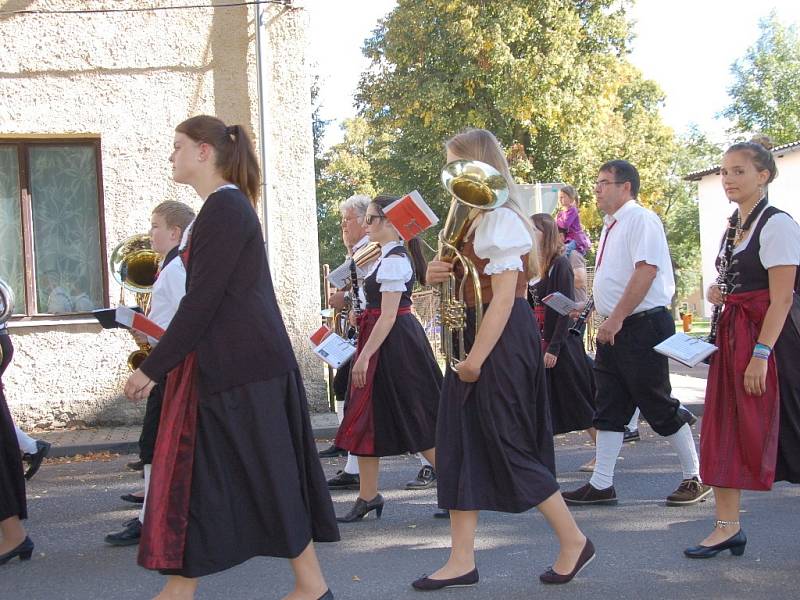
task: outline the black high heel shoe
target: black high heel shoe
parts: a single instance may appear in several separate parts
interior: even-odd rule
[[[748,539],[741,528],[734,536],[722,542],[712,546],[707,546],[699,545],[685,549],[684,552],[685,556],[691,558],[710,558],[725,550],[729,550],[733,556],[743,556]]]
[[[9,552],[2,555],[0,555],[0,565],[3,565],[19,555],[20,560],[23,561],[30,560],[34,549],[34,545],[31,539],[26,536],[25,540],[15,548]]]
[[[384,505],[384,500],[381,494],[377,494],[372,500],[366,501],[359,497],[356,501],[352,509],[345,515],[341,517],[337,517],[337,522],[348,523],[363,519],[367,514],[373,510],[376,512],[376,518],[380,519],[381,517]]]

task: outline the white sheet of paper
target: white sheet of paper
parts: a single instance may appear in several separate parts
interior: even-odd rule
[[[699,338],[695,338],[683,333],[676,333],[659,344],[654,347],[654,350],[687,366],[694,367],[707,357],[717,350],[717,347]]]
[[[344,263],[329,273],[328,278],[328,282],[335,288],[339,290],[343,289],[349,285],[351,276],[350,263],[352,259],[348,258]]]
[[[313,350],[321,359],[334,368],[339,368],[353,357],[356,351],[356,347],[340,336],[333,333],[329,335],[317,346]]]
[[[555,292],[543,298],[542,302],[557,312],[562,315],[567,315],[572,311],[581,309],[583,305],[572,300],[559,292]]]

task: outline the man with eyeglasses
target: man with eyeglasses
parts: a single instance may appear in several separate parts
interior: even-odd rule
[[[623,160],[614,160],[604,164],[599,171],[595,191],[598,208],[606,214],[597,253],[593,286],[595,309],[604,320],[596,334],[597,348],[594,367],[597,387],[595,425],[597,430],[596,465],[590,481],[579,489],[561,494],[569,505],[595,504],[616,505],[617,497],[613,484],[614,468],[622,446],[625,428],[637,407],[656,433],[666,438],[678,455],[684,477],[678,488],[665,500],[668,506],[690,505],[705,499],[712,489],[700,482],[698,457],[690,427],[691,413],[681,410],[680,403],[671,397],[668,358],[652,350],[654,346],[675,333],[674,321],[667,307],[671,303],[675,288],[671,259],[663,226],[656,214],[637,203],[640,176],[633,165]]]
[[[340,204],[342,238],[349,258],[369,242],[364,225],[365,218],[371,198],[361,195],[354,195]],[[346,451],[333,445],[319,453],[320,458],[332,458],[346,455],[348,459],[345,467],[327,482],[329,489],[359,489],[360,478],[357,459]],[[350,362],[337,370],[333,383],[337,414],[340,424],[343,417],[349,384]],[[421,467],[416,477],[406,484],[407,489],[417,490],[429,488],[436,484],[437,477],[434,469],[420,454]],[[337,310],[344,310],[348,303],[348,292],[340,290],[333,293],[329,299],[329,305]],[[365,264],[359,270],[365,275],[370,273],[373,264]],[[363,288],[359,287],[359,293],[361,297],[361,306],[366,306],[366,300],[363,296]]]

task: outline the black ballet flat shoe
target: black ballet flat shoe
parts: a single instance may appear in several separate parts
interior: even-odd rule
[[[711,546],[707,546],[699,545],[685,549],[684,552],[685,556],[691,558],[710,558],[715,556],[725,550],[729,550],[733,556],[743,556],[748,539],[741,528],[734,536],[718,544]]]
[[[320,596],[318,600],[334,600],[334,596],[331,590],[329,589],[321,596]]]
[[[412,587],[419,591],[434,591],[447,588],[464,587],[468,587],[476,585],[479,580],[479,576],[477,568],[461,576],[448,579],[432,579],[424,575],[412,583]]]
[[[366,501],[359,497],[356,501],[353,507],[346,515],[336,518],[338,522],[345,523],[349,523],[363,519],[367,514],[373,510],[376,512],[376,518],[380,519],[383,511],[384,504],[384,500],[381,494],[377,494],[376,497],[369,501]]]
[[[21,561],[26,561],[31,559],[34,548],[34,544],[30,538],[26,536],[25,540],[15,548],[7,553],[0,555],[0,565],[3,565],[18,556]]]
[[[133,494],[128,493],[119,497],[124,501],[136,504],[144,504],[144,497],[137,496]]]
[[[33,454],[25,454],[22,459],[30,464],[30,465],[24,475],[26,480],[30,480],[38,471],[41,466],[43,461],[49,453],[51,447],[51,443],[41,440],[36,440],[37,451]]]
[[[569,582],[576,576],[595,558],[596,554],[595,549],[591,541],[587,538],[583,549],[572,571],[568,574],[560,574],[554,571],[552,567],[545,572],[541,574],[539,578],[542,583],[549,584],[564,584]]]

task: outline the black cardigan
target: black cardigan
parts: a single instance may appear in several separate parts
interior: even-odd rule
[[[213,193],[207,198],[192,227],[186,280],[187,292],[166,332],[140,368],[151,380],[160,381],[192,351],[196,351],[201,381],[208,393],[218,393],[244,384],[271,379],[298,367],[276,300],[269,270],[261,227],[255,212],[246,196],[239,189],[227,188]]]
[[[574,275],[569,259],[562,254],[553,261],[549,270],[536,285],[537,293],[540,299],[554,292],[559,292],[571,299],[575,298]],[[556,311],[546,305],[544,325],[543,338],[549,341],[547,352],[558,357],[566,333],[572,321],[568,316],[561,315]]]

